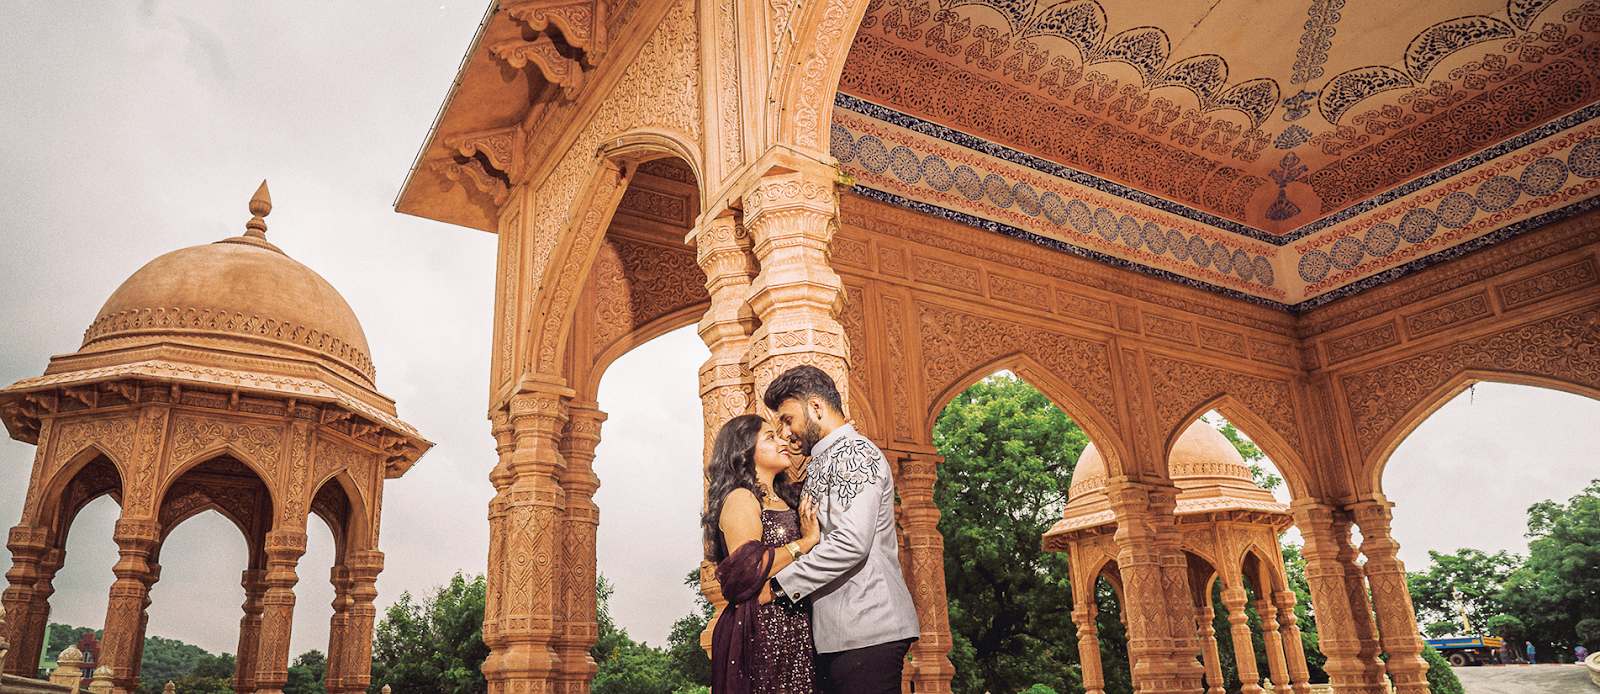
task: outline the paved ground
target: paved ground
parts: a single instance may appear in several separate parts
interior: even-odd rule
[[[1484,666],[1452,668],[1463,684],[1466,694],[1600,694],[1600,689],[1590,683],[1585,667],[1575,665],[1560,665],[1543,664],[1537,665]]]

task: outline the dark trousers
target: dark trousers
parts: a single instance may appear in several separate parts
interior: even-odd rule
[[[820,691],[826,694],[898,694],[901,689],[902,672],[907,652],[915,638],[832,653],[817,654],[817,674]]]

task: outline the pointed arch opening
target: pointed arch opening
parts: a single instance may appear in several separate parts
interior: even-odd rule
[[[1087,550],[1091,555],[1074,557],[1049,536],[1076,519],[1073,513],[1110,511],[1103,493],[1092,499],[1107,477],[1107,461],[1097,450],[1103,444],[1075,416],[1073,396],[1062,396],[1059,384],[1025,356],[1017,356],[982,374],[976,374],[959,389],[938,399],[940,409],[930,424],[932,446],[944,460],[939,464],[932,499],[939,512],[938,531],[944,543],[943,566],[953,647],[949,655],[958,675],[989,691],[1019,691],[1038,683],[1057,688],[1076,681],[1077,651],[1063,652],[1059,658],[1041,658],[1027,644],[1036,641],[1075,643],[1078,637],[1070,610],[1041,610],[1031,606],[1068,603],[1074,586],[1072,561],[1081,563],[1079,576],[1095,577],[1114,564],[1114,551]]]

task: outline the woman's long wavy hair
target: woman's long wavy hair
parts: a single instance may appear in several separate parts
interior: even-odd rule
[[[736,489],[743,488],[752,491],[760,501],[765,501],[766,495],[757,483],[753,458],[758,436],[765,421],[761,416],[751,414],[734,417],[724,424],[716,436],[707,474],[709,478],[707,507],[702,517],[704,544],[707,559],[718,563],[729,554],[720,530],[720,516],[726,496]],[[780,472],[774,480],[774,492],[794,509],[800,505],[801,485],[789,481],[787,472]]]

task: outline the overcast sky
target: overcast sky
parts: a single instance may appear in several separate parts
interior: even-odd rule
[[[246,202],[261,178],[269,178],[274,204],[267,237],[337,286],[360,316],[373,351],[380,389],[398,401],[400,414],[438,444],[405,478],[388,482],[383,538],[388,567],[379,580],[380,609],[406,591],[425,593],[458,571],[484,571],[493,451],[485,415],[495,243],[489,234],[396,214],[390,206],[483,12],[484,2],[93,2],[0,2],[0,54],[5,92],[0,113],[0,383],[41,374],[51,354],[73,351],[107,295],[144,262],[164,252],[237,234],[248,217]],[[614,615],[635,637],[661,644],[672,621],[690,610],[693,596],[680,580],[698,561],[700,411],[694,373],[707,352],[690,328],[654,340],[615,363],[601,384],[600,406],[610,414],[596,464],[601,486],[600,570],[617,584]],[[1558,393],[1488,385],[1447,405],[1400,447],[1386,479],[1406,562],[1420,568],[1429,548],[1523,549],[1522,510],[1534,500],[1569,497],[1593,475],[1600,404]],[[163,577],[154,590],[149,632],[232,653],[235,648],[244,540],[222,517],[208,513],[175,530],[162,553]],[[87,508],[74,525],[54,599],[52,621],[100,626],[117,553],[110,537],[118,508],[104,498]],[[329,532],[314,520],[308,552],[301,562],[293,653],[326,646],[332,548]],[[0,443],[0,526],[19,519],[33,448],[7,439]]]

